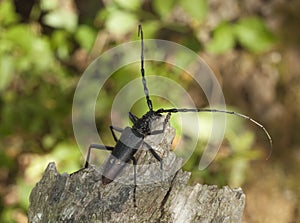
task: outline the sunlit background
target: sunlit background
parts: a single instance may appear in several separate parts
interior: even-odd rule
[[[248,115],[261,123],[269,130],[274,142],[274,148],[270,160],[265,160],[270,151],[269,142],[263,131],[252,123],[237,117],[228,117],[225,139],[215,160],[205,171],[199,171],[198,164],[207,139],[205,134],[200,137],[198,148],[184,168],[192,173],[191,184],[199,183],[225,185],[243,188],[247,199],[243,222],[300,222],[300,115],[300,32],[299,28],[300,16],[300,0],[268,0],[237,1],[233,0],[163,0],[115,0],[89,0],[85,1],[73,0],[0,0],[0,193],[0,222],[26,222],[30,191],[40,179],[43,172],[50,161],[55,161],[59,171],[71,173],[81,168],[84,162],[73,135],[71,112],[74,92],[79,79],[87,66],[100,54],[117,45],[137,39],[137,27],[139,23],[143,24],[145,38],[162,39],[175,42],[191,49],[204,59],[214,71],[222,87],[228,109]],[[140,76],[138,66],[132,66],[118,71],[108,80],[100,94],[96,109],[96,120],[99,133],[107,145],[114,145],[108,126],[111,124],[110,111],[114,97],[122,87],[131,80]],[[204,94],[191,78],[182,71],[164,63],[147,63],[147,74],[160,75],[170,78],[182,85],[194,99],[197,106],[204,107],[208,105]],[[210,131],[211,114],[199,114],[203,129]],[[148,109],[143,101],[139,101],[132,110],[140,116]],[[190,135],[186,132],[182,132],[174,139],[174,145],[181,139],[186,141],[187,147]],[[154,103],[157,108],[166,105],[164,101],[154,97]],[[172,126],[179,128],[176,117],[172,117]],[[128,116],[119,118],[128,122]]]

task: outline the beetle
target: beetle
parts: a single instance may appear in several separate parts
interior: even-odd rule
[[[108,157],[105,163],[101,179],[104,186],[112,182],[121,172],[130,160],[133,162],[134,176],[134,186],[133,197],[134,205],[136,208],[136,200],[135,196],[136,190],[136,169],[137,161],[134,155],[142,145],[145,145],[158,162],[159,160],[161,171],[162,169],[162,159],[152,147],[144,141],[144,138],[149,135],[154,135],[163,133],[170,118],[172,113],[185,112],[213,112],[224,113],[241,117],[250,121],[260,127],[264,131],[268,138],[272,150],[272,138],[264,126],[248,116],[233,111],[201,108],[171,108],[167,109],[161,108],[155,111],[153,108],[146,82],[144,64],[144,42],[142,26],[138,25],[138,34],[141,39],[141,68],[142,82],[146,101],[149,111],[140,118],[139,118],[129,111],[129,118],[133,124],[132,127],[125,127],[124,129],[110,125],[110,130],[116,143],[115,146],[109,146],[96,144],[92,144],[89,146],[84,168],[89,168],[89,162],[91,151],[92,149],[107,150],[111,151],[111,153]],[[151,123],[161,117],[165,112],[167,114],[164,120],[162,129],[151,131]],[[119,140],[114,131],[121,133]]]

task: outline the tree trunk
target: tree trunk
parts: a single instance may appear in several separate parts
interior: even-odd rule
[[[116,180],[106,186],[101,183],[102,167],[98,168],[92,165],[88,168],[70,174],[64,173],[59,175],[53,162],[49,164],[41,180],[32,191],[30,196],[29,223],[48,222],[133,222],[170,222],[183,223],[196,222],[235,223],[242,222],[242,215],[245,203],[245,196],[240,188],[231,190],[228,186],[222,187],[203,185],[187,186],[190,173],[181,171],[182,159],[177,157],[169,149],[175,134],[175,130],[168,125],[163,134],[146,137],[145,141],[163,157],[163,170],[160,169],[160,164],[145,147],[139,150],[136,155],[138,159],[137,172],[136,207],[134,207],[133,196],[134,196],[133,165],[127,165],[124,170]],[[154,128],[155,130],[162,124],[161,119]]]

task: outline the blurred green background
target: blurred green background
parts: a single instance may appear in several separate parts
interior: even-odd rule
[[[251,123],[236,117],[228,117],[225,139],[215,160],[205,171],[198,171],[198,163],[207,137],[203,136],[198,144],[198,148],[184,168],[192,173],[191,183],[201,183],[222,185],[241,186],[246,193],[247,201],[244,216],[245,222],[300,222],[300,141],[299,137],[300,125],[300,52],[300,33],[299,29],[300,1],[292,0],[288,4],[280,0],[227,1],[187,0],[133,0],[129,1],[121,0],[86,1],[72,0],[0,0],[0,189],[0,222],[27,222],[27,212],[29,204],[29,194],[50,161],[55,161],[59,171],[70,173],[79,169],[84,162],[73,135],[71,114],[73,97],[77,83],[86,67],[99,55],[109,49],[120,44],[137,39],[137,25],[142,22],[145,37],[173,41],[189,48],[200,55],[213,69],[223,89],[227,104],[230,109],[250,116],[262,123],[271,133],[274,143],[274,148],[271,158],[266,161],[270,148],[266,137],[261,129]],[[99,132],[107,144],[114,144],[108,127],[111,123],[109,110],[114,96],[128,81],[139,76],[139,70],[129,69],[122,69],[112,76],[102,90],[97,108],[96,121]],[[147,74],[157,74],[169,77],[182,84],[190,93],[199,107],[207,106],[207,101],[201,91],[190,78],[181,71],[164,64],[153,63],[147,66]],[[201,124],[210,131],[211,114],[200,114]],[[132,110],[141,116],[147,108],[142,101]],[[174,127],[178,124],[175,117],[172,121]],[[157,100],[157,106],[165,104]]]

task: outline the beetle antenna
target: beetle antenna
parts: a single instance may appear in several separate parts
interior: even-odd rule
[[[270,144],[270,151],[266,159],[268,160],[270,157],[272,153],[273,149],[273,142],[271,137],[269,133],[263,125],[251,118],[247,116],[233,111],[221,110],[214,109],[198,108],[184,108],[180,109],[174,108],[170,108],[172,109],[159,109],[155,112],[158,113],[168,113],[187,112],[207,112],[220,113],[224,113],[241,117],[250,121],[261,128],[265,133],[266,134]]]
[[[149,91],[146,84],[145,74],[144,65],[144,42],[142,26],[141,23],[138,27],[138,36],[142,37],[141,38],[141,67],[142,81],[144,89],[144,94],[145,92],[147,104],[150,110],[150,111],[154,111],[153,110],[152,102],[149,96]]]

